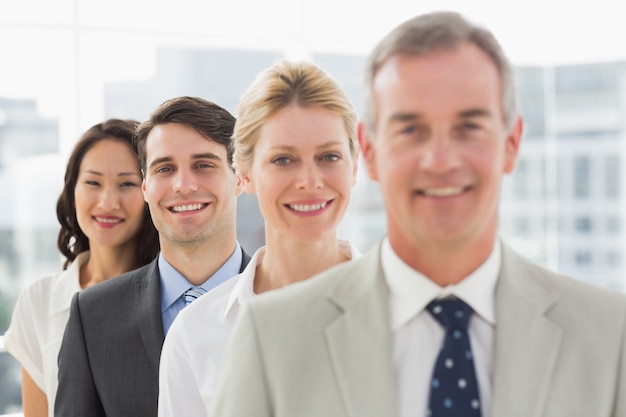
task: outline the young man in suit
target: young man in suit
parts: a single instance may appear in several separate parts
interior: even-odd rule
[[[204,99],[189,97],[180,97],[166,101],[152,113],[149,120],[140,125],[135,133],[135,144],[144,176],[142,189],[159,236],[161,252],[151,264],[80,292],[74,297],[59,357],[59,386],[55,407],[55,416],[93,417],[157,416],[159,358],[164,338],[177,313],[193,299],[242,271],[249,259],[236,240],[235,218],[237,197],[244,188],[232,169],[232,135],[235,119],[228,111]]]
[[[626,296],[556,274],[525,260],[497,237],[499,193],[503,176],[514,170],[522,133],[522,123],[516,109],[512,69],[492,34],[452,12],[439,12],[412,18],[389,33],[371,53],[366,70],[366,116],[359,130],[361,150],[370,178],[379,182],[386,205],[388,233],[376,247],[360,259],[334,268],[303,283],[263,295],[250,302],[236,329],[225,357],[212,415],[234,417],[332,416],[377,417],[504,416],[508,417],[573,416],[616,417],[626,415]]]

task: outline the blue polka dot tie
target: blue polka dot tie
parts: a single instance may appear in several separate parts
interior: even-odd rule
[[[185,305],[188,305],[207,292],[204,288],[200,287],[192,287],[183,293],[183,299],[185,303]]]
[[[472,308],[459,299],[452,298],[432,301],[427,307],[432,316],[441,324],[445,331],[445,338],[434,368],[431,384],[427,416],[432,417],[481,417],[481,408],[472,352],[468,332],[468,326],[472,312]]]

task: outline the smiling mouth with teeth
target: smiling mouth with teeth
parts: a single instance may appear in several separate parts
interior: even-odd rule
[[[199,204],[182,205],[174,206],[169,209],[171,211],[178,213],[184,212],[195,211],[199,210],[207,206],[209,204],[201,203],[197,203]]]
[[[112,224],[116,223],[120,223],[124,220],[123,219],[117,218],[103,218],[95,216],[94,219],[99,222],[104,223]]]
[[[323,209],[325,207],[326,207],[329,202],[321,202],[323,203],[313,204],[293,204],[295,205],[288,204],[287,207],[288,207],[292,210],[299,212],[311,212]]]
[[[455,187],[451,187],[435,188],[425,189],[418,191],[419,194],[430,197],[448,197],[458,195],[465,191],[465,187],[457,186]]]

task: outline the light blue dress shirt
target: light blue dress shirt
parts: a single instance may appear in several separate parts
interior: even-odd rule
[[[180,311],[185,307],[185,303],[182,297],[183,293],[193,285],[163,257],[162,253],[159,253],[158,261],[161,289],[161,305],[164,333],[166,335],[172,323]],[[200,286],[207,291],[208,291],[236,275],[240,272],[243,255],[239,244],[237,241],[234,252],[226,262],[210,277]]]

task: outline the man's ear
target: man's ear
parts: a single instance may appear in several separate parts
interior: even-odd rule
[[[143,176],[141,187],[142,192],[144,197],[144,200],[147,204],[146,193],[147,188],[145,172],[142,169],[142,178]]]
[[[373,181],[378,181],[378,175],[376,167],[375,156],[375,150],[370,133],[365,124],[361,121],[358,126],[358,137],[360,149],[363,156],[364,163],[369,176]]]
[[[504,173],[509,174],[513,172],[519,153],[520,146],[523,130],[523,122],[521,118],[522,117],[518,117],[514,124],[514,125],[506,139],[505,147],[504,166]]]

